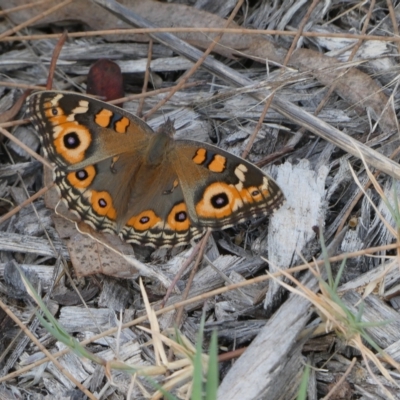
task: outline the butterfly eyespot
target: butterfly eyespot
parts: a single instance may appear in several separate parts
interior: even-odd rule
[[[111,220],[115,221],[117,217],[117,212],[113,205],[113,201],[111,196],[109,192],[103,191],[89,190],[87,194],[93,209],[95,213],[102,217],[106,217]]]
[[[89,175],[87,171],[85,170],[80,170],[76,172],[75,175],[78,180],[83,181],[87,179]]]
[[[70,132],[63,137],[64,146],[68,149],[76,149],[81,143],[80,139],[77,133],[75,132]]]
[[[182,211],[175,214],[175,221],[179,222],[183,222],[187,219],[187,215],[186,212]]]
[[[75,188],[78,189],[86,189],[92,182],[96,176],[96,170],[94,166],[90,165],[85,168],[81,170],[75,171],[68,173],[66,178],[69,184]]]
[[[105,199],[102,198],[98,200],[98,205],[102,208],[103,208],[107,207],[107,203]]]
[[[51,112],[53,116],[57,116],[58,115],[58,111],[57,108],[53,108],[52,107]]]
[[[221,208],[225,207],[229,202],[229,199],[226,193],[219,193],[219,194],[212,196],[211,200],[210,200],[213,207],[218,209]]]
[[[128,220],[126,224],[130,227],[133,227],[135,230],[144,231],[152,228],[161,222],[161,218],[156,215],[153,210],[146,210],[144,211],[138,215],[133,216]]]
[[[251,195],[254,197],[258,196],[259,194],[260,196],[260,192],[261,191],[255,190],[251,192]]]
[[[190,227],[190,221],[188,217],[186,203],[182,202],[177,204],[173,207],[168,215],[167,220],[167,224],[170,229],[179,232],[187,231]]]

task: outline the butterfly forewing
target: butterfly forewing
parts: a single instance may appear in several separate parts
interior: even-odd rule
[[[61,167],[75,170],[122,153],[132,148],[139,152],[144,151],[150,138],[154,133],[148,125],[138,118],[117,107],[86,96],[61,92],[42,91],[31,95],[28,99],[28,105],[32,121],[39,134],[46,155],[52,162]]]

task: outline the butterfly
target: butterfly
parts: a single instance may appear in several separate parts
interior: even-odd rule
[[[224,229],[253,217],[264,216],[278,208],[284,202],[284,195],[276,183],[260,169],[249,162],[209,144],[190,140],[173,140],[173,124],[169,121],[155,132],[142,120],[120,108],[90,97],[73,93],[57,91],[43,91],[32,94],[28,99],[29,116],[39,134],[45,155],[54,165],[54,179],[61,196],[70,210],[75,211],[83,221],[96,230],[115,233],[127,242],[151,246],[156,248],[182,245],[202,236],[207,228],[214,230]]]

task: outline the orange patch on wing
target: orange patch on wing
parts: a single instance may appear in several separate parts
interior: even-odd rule
[[[264,202],[265,201],[270,197],[270,193],[268,189],[263,185],[262,185],[258,187],[256,186],[251,186],[243,189],[239,191],[241,197],[244,203]]]
[[[193,158],[194,163],[200,165],[205,161],[206,157],[206,149],[202,148],[201,148],[197,150],[195,155]]]
[[[68,117],[65,113],[63,109],[57,105],[52,104],[52,102],[48,101],[50,102],[45,102],[43,106],[44,108],[44,113],[46,117],[47,117],[53,126],[58,126],[62,124],[68,123],[67,118]]]
[[[93,181],[93,180],[96,175],[96,170],[93,165],[89,165],[89,166],[80,171],[78,171],[70,172],[67,176],[68,181],[71,185],[72,186],[79,189],[84,189],[88,187]],[[82,175],[82,171],[86,171],[86,177],[83,172],[83,178],[83,179],[79,177],[79,173],[81,173]]]
[[[50,109],[53,107],[52,103],[49,101],[43,103],[43,107],[45,111],[46,114],[49,110]]]
[[[153,210],[145,210],[139,214],[130,218],[127,222],[127,225],[133,228],[138,231],[143,231],[149,229],[153,227],[161,221],[161,218],[156,215]]]
[[[251,194],[254,190],[258,190],[257,187],[253,186],[255,187],[244,188],[239,192],[242,199],[244,203],[253,203],[254,201],[253,197]]]
[[[214,172],[220,173],[224,171],[225,169],[226,162],[226,158],[220,155],[215,155],[213,158],[212,162],[208,165],[208,169]]]
[[[126,133],[128,127],[130,123],[129,119],[125,117],[123,117],[123,118],[115,123],[115,130],[119,133]]]
[[[85,152],[89,146],[92,140],[91,135],[88,129],[82,125],[80,125],[75,121],[68,121],[68,115],[66,115],[61,107],[58,107],[58,103],[49,101],[44,103],[44,113],[53,127],[53,136],[54,138],[53,143],[57,154],[63,157],[68,162],[72,164],[80,162],[85,158]],[[65,146],[64,139],[65,136],[72,133],[75,133],[79,143],[75,148],[69,148]]]
[[[241,196],[237,189],[223,182],[215,182],[207,187],[203,194],[202,199],[197,203],[195,208],[197,213],[200,217],[211,218],[223,218],[228,217],[241,206],[243,206],[243,201]],[[225,199],[225,204],[222,203],[218,206],[218,198],[223,202]]]
[[[112,220],[116,220],[117,213],[113,205],[112,199],[109,193],[105,191],[94,191],[94,189],[91,193],[91,204],[95,212],[100,215],[107,217]]]
[[[60,107],[55,107],[51,106],[51,103],[45,103],[44,108],[44,113],[47,118],[53,122],[54,122],[56,119],[57,123],[61,116],[61,121],[63,116],[64,118],[66,118],[63,111]]]
[[[182,202],[174,206],[167,217],[167,221],[170,228],[175,231],[185,231],[189,230],[190,225],[190,221],[188,215],[186,204]],[[181,220],[178,219],[181,218]]]
[[[95,170],[94,166],[91,165],[85,168],[84,169],[84,170],[71,172],[67,175],[67,179],[71,186],[72,186],[79,189],[84,189],[88,187],[92,182],[96,174],[96,170]],[[81,173],[84,179],[80,179],[79,177],[79,173]],[[86,176],[82,173],[82,171],[86,171]]]
[[[109,110],[105,109],[103,109],[95,115],[95,123],[100,126],[105,128],[109,126],[111,119],[112,115],[113,117],[113,112]]]
[[[251,196],[254,201],[259,202],[263,201],[269,196],[269,192],[265,187],[261,186],[259,187],[250,187],[247,189],[249,192]]]
[[[68,162],[72,164],[80,162],[84,160],[86,151],[90,145],[92,140],[92,136],[89,130],[83,126],[78,124],[75,122],[66,122],[61,125],[57,126],[53,129],[54,137],[55,138],[53,142],[57,153],[61,156]],[[79,141],[78,145],[74,148],[67,148],[64,141],[67,134],[76,134],[77,138]]]
[[[263,187],[262,186],[262,190],[261,190],[264,197],[265,198],[269,197],[270,195],[270,194],[269,190]]]

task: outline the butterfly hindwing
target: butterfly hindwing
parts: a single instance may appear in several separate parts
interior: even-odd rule
[[[181,189],[173,186],[178,179],[172,176],[168,180],[164,174],[162,181],[157,171],[150,171],[143,176],[137,163],[131,163],[130,175],[138,168],[137,180],[126,182],[120,169],[122,158],[132,159],[132,154],[126,153],[112,166],[113,159],[108,159],[80,170],[67,172],[59,168],[55,168],[55,181],[61,193],[61,197],[66,201],[69,208],[77,213],[83,221],[87,223],[96,230],[109,232],[117,234],[127,242],[146,245],[154,247],[171,247],[181,244],[189,243],[191,239],[202,236],[204,229],[192,225],[189,219]],[[157,191],[147,190],[151,186],[149,179],[157,186]]]

